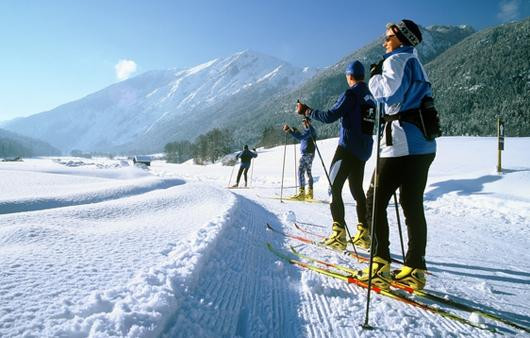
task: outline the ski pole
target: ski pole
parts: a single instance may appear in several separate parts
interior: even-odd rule
[[[294,157],[294,174],[295,190],[295,194],[296,194],[298,186],[298,183],[296,169],[297,158],[296,147],[296,143],[293,143]]]
[[[236,165],[233,165],[230,176],[228,184],[228,187],[230,187],[230,184],[231,180],[234,170],[234,169]]]
[[[327,178],[330,189],[332,188],[332,183],[330,177],[328,173],[322,157],[318,146],[313,134],[311,130],[310,131],[310,136],[312,141],[314,145],[320,160],[324,171]],[[357,255],[357,252],[355,246],[353,244],[353,240],[350,233],[348,226],[345,224],[345,229],[348,236],[349,240],[352,244],[353,245],[354,249],[355,254]],[[309,119],[306,117],[303,118],[310,123]],[[299,100],[297,100],[297,103],[299,103]]]
[[[253,174],[254,169],[254,165],[253,164],[254,160],[251,160],[251,169],[250,182],[249,187],[252,186]]]
[[[282,201],[283,195],[283,186],[284,180],[285,162],[286,155],[287,141],[287,133],[285,136],[284,150],[283,155],[282,174],[281,185],[280,202],[283,203],[283,199]]]
[[[312,132],[310,132],[310,134],[311,138],[321,162],[324,171],[327,178],[330,189],[331,189],[332,185],[332,183],[330,177],[328,173],[322,157],[316,141],[314,137]],[[349,239],[353,246],[355,254],[357,254],[356,250],[355,245],[353,245],[353,241],[348,227],[345,223],[344,225],[345,225],[346,232],[349,238]]]
[[[322,157],[315,139],[312,133],[310,133],[313,144],[314,142],[315,148],[319,157],[324,171],[328,181],[330,188],[332,185],[332,181],[331,183],[330,177],[328,173]]]
[[[370,259],[369,262],[369,273],[368,286],[366,307],[365,316],[365,321],[363,325],[362,324],[363,329],[373,329],[369,324],[369,310],[370,300],[372,281],[372,268],[374,252],[374,236],[375,220],[377,213],[377,207],[376,198],[379,176],[378,171],[379,167],[380,151],[380,125],[380,121],[381,115],[383,110],[381,102],[377,102],[376,111],[376,124],[377,146],[376,160],[373,177],[373,198],[372,202],[373,206],[372,210],[371,231]]]
[[[396,192],[394,192],[394,200],[396,215],[399,233],[400,239],[401,248],[402,252],[403,261],[405,261],[405,255],[403,239],[399,212],[397,199]]]

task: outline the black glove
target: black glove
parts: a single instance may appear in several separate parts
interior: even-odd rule
[[[297,103],[296,112],[301,115],[305,116],[309,116],[311,113],[312,109],[299,101],[297,101]]]
[[[255,152],[256,152],[256,148],[251,149]]]
[[[291,129],[290,128],[286,123],[283,127],[283,131],[287,132]]]
[[[375,64],[371,64],[370,69],[370,76],[372,77],[375,75],[382,74],[382,68],[384,60],[384,58],[377,63]]]

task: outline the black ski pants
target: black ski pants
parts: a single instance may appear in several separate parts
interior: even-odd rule
[[[378,181],[376,187],[376,207],[374,233],[374,254],[390,262],[389,237],[389,228],[386,210],[390,199],[396,190],[400,187],[400,202],[403,209],[408,235],[408,248],[405,259],[405,265],[414,268],[426,269],[425,260],[425,253],[427,237],[427,227],[424,213],[423,196],[430,166],[435,157],[435,153],[423,155],[414,155],[392,158],[381,158],[378,167]],[[372,176],[370,187],[367,193],[367,212],[371,221],[373,205],[374,183],[374,177]]]
[[[346,179],[348,179],[350,191],[356,202],[356,207],[358,223],[366,224],[366,199],[363,187],[363,181],[365,161],[360,160],[348,151],[342,147],[338,145],[331,165],[330,174],[332,200],[330,207],[333,221],[345,226],[345,214],[342,196],[342,190]]]
[[[237,177],[237,184],[239,184],[242,173],[244,174],[245,186],[247,185],[247,174],[251,164],[250,162],[242,162],[239,169]]]

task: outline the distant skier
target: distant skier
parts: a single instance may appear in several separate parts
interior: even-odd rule
[[[366,199],[363,187],[364,166],[371,155],[373,141],[372,137],[373,131],[373,122],[367,122],[368,113],[371,108],[375,107],[375,102],[364,80],[364,68],[361,62],[355,61],[347,66],[345,74],[349,87],[339,98],[333,107],[329,111],[313,110],[301,102],[297,102],[297,113],[325,123],[331,123],[340,120],[339,144],[336,150],[330,169],[332,200],[330,207],[333,220],[332,233],[323,243],[341,250],[347,247],[345,214],[342,196],[342,190],[344,183],[348,178],[350,190],[356,202],[356,207],[358,224],[357,228],[363,230],[366,223]],[[353,240],[354,244],[366,247],[370,244],[368,233],[359,231]]]
[[[254,152],[253,152],[248,149],[248,145],[245,145],[243,151],[240,152],[236,155],[236,159],[240,158],[241,162],[240,167],[238,172],[236,184],[230,187],[233,188],[238,187],[242,173],[244,174],[245,186],[246,188],[247,186],[247,174],[250,167],[252,158],[256,158],[258,153]]]
[[[396,24],[387,24],[384,45],[386,53],[380,62],[371,66],[371,77],[369,83],[369,88],[377,100],[384,103],[385,125],[381,144],[376,186],[374,187],[373,176],[368,195],[368,212],[371,217],[373,195],[376,196],[376,209],[374,225],[374,256],[371,277],[368,269],[358,271],[357,277],[364,281],[372,277],[372,283],[382,288],[388,288],[390,273],[389,229],[386,211],[390,198],[399,187],[401,189],[400,198],[408,231],[408,250],[404,259],[404,266],[392,274],[394,279],[415,289],[422,289],[425,284],[425,252],[427,237],[427,229],[423,204],[423,195],[427,180],[429,168],[435,157],[436,143],[434,139],[439,133],[436,112],[433,105],[431,85],[414,47],[422,41],[421,31],[413,21],[403,20]]]
[[[311,124],[309,118],[304,118],[302,122],[304,128],[302,132],[297,130],[296,128],[291,127],[286,124],[283,126],[283,130],[293,136],[295,139],[300,140],[300,145],[301,157],[299,161],[298,175],[300,186],[299,193],[293,196],[293,198],[298,200],[313,199],[313,179],[311,171],[313,161],[315,153],[315,147],[313,141],[316,137],[316,133],[315,130]],[[306,194],[305,187],[305,173],[308,177],[308,188]]]

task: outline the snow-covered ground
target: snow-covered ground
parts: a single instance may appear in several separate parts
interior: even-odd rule
[[[283,263],[267,250],[265,245],[268,241],[288,255],[288,245],[293,245],[306,254],[357,268],[363,265],[328,251],[302,245],[265,229],[267,222],[285,231],[299,234],[289,221],[294,219],[319,225],[309,227],[314,232],[327,234],[331,221],[328,204],[287,202],[266,198],[279,195],[284,146],[271,149],[260,149],[251,172],[251,189],[228,190],[229,177],[234,182],[237,169],[220,165],[198,166],[187,163],[178,165],[155,161],[149,170],[140,169],[118,160],[92,160],[68,158],[30,159],[20,162],[0,162],[0,337],[97,337],[120,336],[140,337],[241,336],[312,336],[488,336],[492,334],[375,294],[370,307],[370,323],[376,330],[363,332],[366,297],[364,289]],[[530,138],[507,138],[503,155],[504,174],[496,174],[496,138],[449,137],[439,139],[438,153],[430,172],[425,202],[429,231],[427,258],[429,270],[427,289],[505,317],[526,327],[530,327],[530,155]],[[284,195],[294,194],[295,147],[287,146]],[[479,323],[488,323],[504,334],[526,336],[526,332],[444,306],[448,310]],[[313,165],[316,198],[327,199],[327,181],[317,156]],[[391,251],[400,259],[401,253],[394,209],[388,211],[391,228]],[[337,139],[318,142],[327,166],[331,162]],[[356,221],[353,200],[345,187],[347,221],[353,231]],[[373,158],[366,164],[365,189],[374,164]]]

